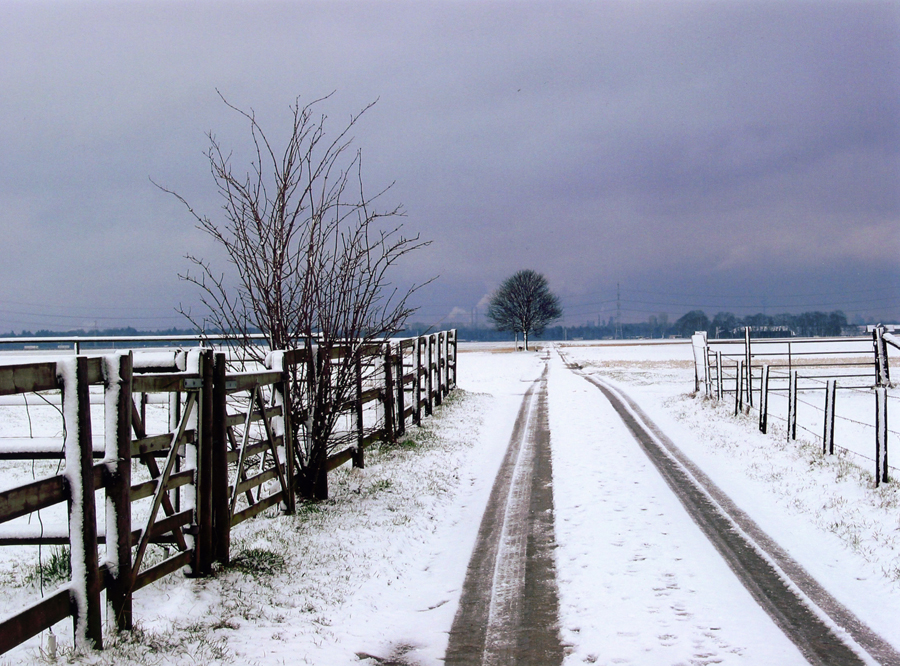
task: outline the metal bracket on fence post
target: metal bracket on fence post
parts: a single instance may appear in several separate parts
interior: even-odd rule
[[[877,488],[882,482],[886,483],[889,481],[888,468],[888,453],[887,449],[888,439],[887,389],[887,387],[875,387],[876,409],[876,457],[875,484]]]
[[[823,454],[834,455],[834,432],[836,381],[832,379],[826,382],[824,414]]]
[[[759,424],[759,429],[761,433],[766,434],[767,430],[768,392],[769,378],[769,366],[764,364],[762,371],[760,391]]]

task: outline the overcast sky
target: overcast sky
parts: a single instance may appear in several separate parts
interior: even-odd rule
[[[636,321],[664,312],[673,320],[690,309],[749,313],[841,309],[853,317],[900,320],[900,5],[896,2],[474,2],[0,2],[0,228],[2,232],[0,331],[129,326],[152,329],[187,325],[173,308],[198,301],[195,289],[177,279],[187,253],[222,260],[177,201],[156,189],[149,178],[178,191],[199,210],[215,217],[219,205],[204,155],[209,131],[239,152],[248,140],[247,124],[219,100],[217,89],[237,106],[252,109],[273,138],[284,137],[291,104],[335,92],[326,107],[336,130],[366,103],[380,99],[355,130],[370,191],[396,182],[388,197],[407,210],[406,229],[434,242],[403,265],[394,277],[400,285],[440,277],[422,293],[418,320],[435,323],[468,318],[503,278],[522,267],[541,271],[564,301],[567,325],[614,315],[618,283],[624,320]]]

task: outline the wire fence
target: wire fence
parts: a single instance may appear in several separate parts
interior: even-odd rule
[[[708,341],[700,334],[694,336],[696,389],[722,402],[732,399],[735,413],[756,414],[761,432],[767,433],[770,419],[783,424],[789,439],[796,440],[799,432],[806,438],[821,445],[823,454],[840,453],[854,457],[867,466],[874,465],[876,486],[889,481],[892,474],[900,473],[900,467],[888,463],[888,447],[900,445],[900,430],[889,427],[889,411],[896,411],[900,395],[890,382],[888,348],[899,348],[892,337],[877,329],[871,338],[843,338],[796,340],[751,340],[748,333],[744,340]]]

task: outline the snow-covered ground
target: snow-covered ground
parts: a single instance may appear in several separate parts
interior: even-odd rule
[[[544,368],[538,353],[510,353],[507,345],[460,345],[457,392],[400,446],[370,451],[363,473],[343,467],[330,476],[331,501],[301,507],[296,516],[270,515],[239,525],[233,537],[234,564],[207,581],[170,576],[135,594],[136,633],[112,641],[110,650],[79,657],[81,663],[140,663],[377,664],[375,657],[397,663],[440,665],[480,520],[525,390]],[[567,664],[804,663],[799,653],[757,606],[689,518],[598,390],[569,370],[555,351],[550,357],[549,410],[553,455],[561,634],[568,647]],[[870,472],[854,463],[854,456],[822,457],[819,443],[788,442],[777,422],[769,435],[759,434],[754,418],[732,415],[731,407],[693,396],[693,367],[688,344],[571,345],[560,348],[567,358],[610,381],[634,398],[672,440],[837,598],[900,650],[900,496],[894,483],[874,491]],[[0,578],[5,600],[40,594],[23,576],[36,557],[0,547]],[[47,634],[0,658],[0,664],[39,662]],[[31,477],[26,463],[3,463],[0,486],[8,487],[12,466]],[[55,629],[65,645],[71,633],[68,621]],[[0,601],[0,615],[16,610]]]

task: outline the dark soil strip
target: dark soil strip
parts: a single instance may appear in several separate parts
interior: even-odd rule
[[[545,375],[530,387],[524,397],[504,459],[495,481],[482,521],[461,594],[460,604],[450,633],[445,662],[448,666],[527,664],[550,666],[562,663],[563,652],[558,633],[558,596],[555,577],[552,487]],[[507,539],[526,538],[524,581],[519,581],[521,597],[512,604],[516,610],[513,616],[491,616],[491,603],[494,596],[495,573],[504,558],[503,535],[508,508],[524,492],[529,493],[527,514],[522,521],[506,525]],[[525,488],[516,486],[516,465],[522,449],[527,446],[533,447],[533,474],[527,475]],[[511,644],[499,646],[487,644],[489,635],[513,636]],[[515,626],[504,626],[513,621]]]
[[[694,520],[707,536],[758,603],[801,651],[811,664],[834,666],[865,664],[864,660],[841,640],[833,628],[827,624],[788,586],[788,582],[769,561],[773,560],[789,579],[839,627],[844,630],[873,658],[886,665],[900,664],[900,655],[823,589],[743,512],[739,510],[715,484],[690,462],[633,402],[625,396],[621,398],[597,378],[582,375],[603,392]],[[735,530],[735,523],[743,532]],[[625,406],[626,401],[634,414]]]
[[[523,607],[518,636],[518,657],[514,663],[526,666],[548,666],[562,663],[564,655],[558,632],[559,604],[554,555],[555,544],[550,437],[545,373],[532,417],[529,435],[536,449],[531,487],[531,494]]]

